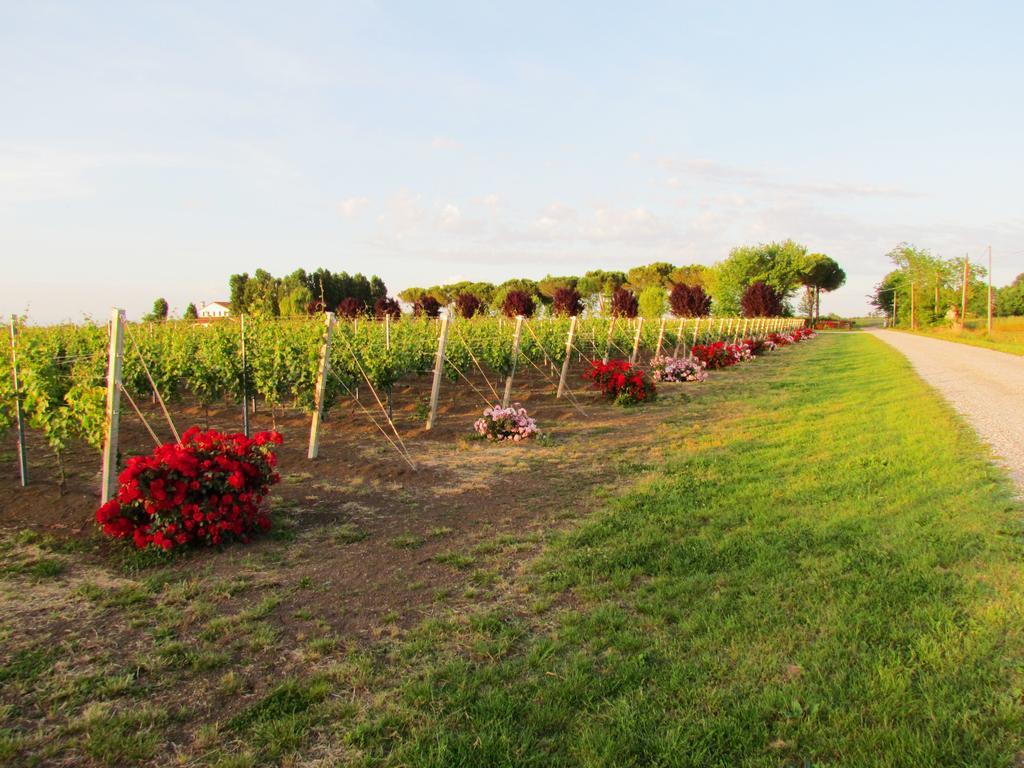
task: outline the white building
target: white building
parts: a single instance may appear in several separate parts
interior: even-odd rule
[[[223,318],[230,316],[230,303],[223,301],[213,301],[202,306],[198,311],[198,318],[203,319]]]

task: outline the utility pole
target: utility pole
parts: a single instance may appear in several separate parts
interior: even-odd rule
[[[965,260],[963,280],[962,293],[961,324],[964,324],[966,320],[967,300],[969,275],[969,254],[965,254]]]
[[[991,336],[992,332],[992,315],[993,311],[992,282],[992,249],[990,244],[988,247],[988,275],[987,328],[987,335]]]

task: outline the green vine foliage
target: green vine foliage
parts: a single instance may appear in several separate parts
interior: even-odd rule
[[[245,379],[247,395],[261,397],[271,409],[286,405],[312,409],[326,324],[323,316],[291,319],[245,318],[246,369],[242,365],[242,326],[237,319],[204,324],[187,321],[129,324],[125,330],[123,385],[135,399],[147,398],[152,390],[142,360],[163,397],[170,402],[190,395],[205,407],[227,399],[241,400]],[[81,439],[99,450],[105,434],[105,392],[109,331],[104,323],[42,327],[19,325],[16,347],[21,381],[23,410],[30,427],[41,431],[59,457],[73,439]],[[325,386],[325,409],[369,383],[381,391],[409,374],[427,374],[434,368],[440,325],[439,319],[404,317],[391,323],[389,346],[383,322],[365,319],[337,321],[333,333],[330,374]],[[518,359],[513,358],[514,319],[485,317],[450,319],[445,374],[450,381],[460,380],[459,371],[471,378],[478,374],[477,365],[490,375],[507,376],[515,366],[558,366],[565,358],[569,318],[534,318],[523,323]],[[577,324],[573,353],[602,358],[608,343],[609,317],[580,317]],[[612,357],[624,357],[632,351],[636,328],[620,318],[612,330]],[[14,393],[9,369],[0,379],[0,431],[9,428],[13,420]],[[720,319],[702,319],[698,336],[704,344],[720,337]],[[649,319],[642,328],[642,346],[649,351],[656,346],[660,322]],[[678,321],[666,324],[665,349],[678,342]],[[694,319],[684,324],[685,343],[693,343]]]

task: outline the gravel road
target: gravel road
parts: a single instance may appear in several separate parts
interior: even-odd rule
[[[968,421],[983,439],[989,443],[1015,479],[1024,494],[1024,358],[992,350],[889,330],[866,331],[902,352],[922,378],[941,393]]]

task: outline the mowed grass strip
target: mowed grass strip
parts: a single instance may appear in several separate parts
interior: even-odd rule
[[[396,686],[368,709],[336,725],[334,737],[350,760],[371,765],[462,766],[1010,766],[1022,748],[1024,643],[1021,508],[1010,485],[969,430],[915,375],[900,354],[866,335],[826,336],[733,373],[739,385],[681,407],[665,433],[675,447],[667,463],[550,547],[534,569],[534,588],[565,607],[532,619],[510,610],[471,616],[468,628],[442,633],[403,656],[409,668],[379,667],[381,687]]]
[[[988,333],[985,319],[969,320],[963,328],[959,329],[943,325],[928,327],[914,333],[970,345],[982,347],[1020,356],[1024,356],[1024,317],[998,317],[993,319],[992,334]]]

